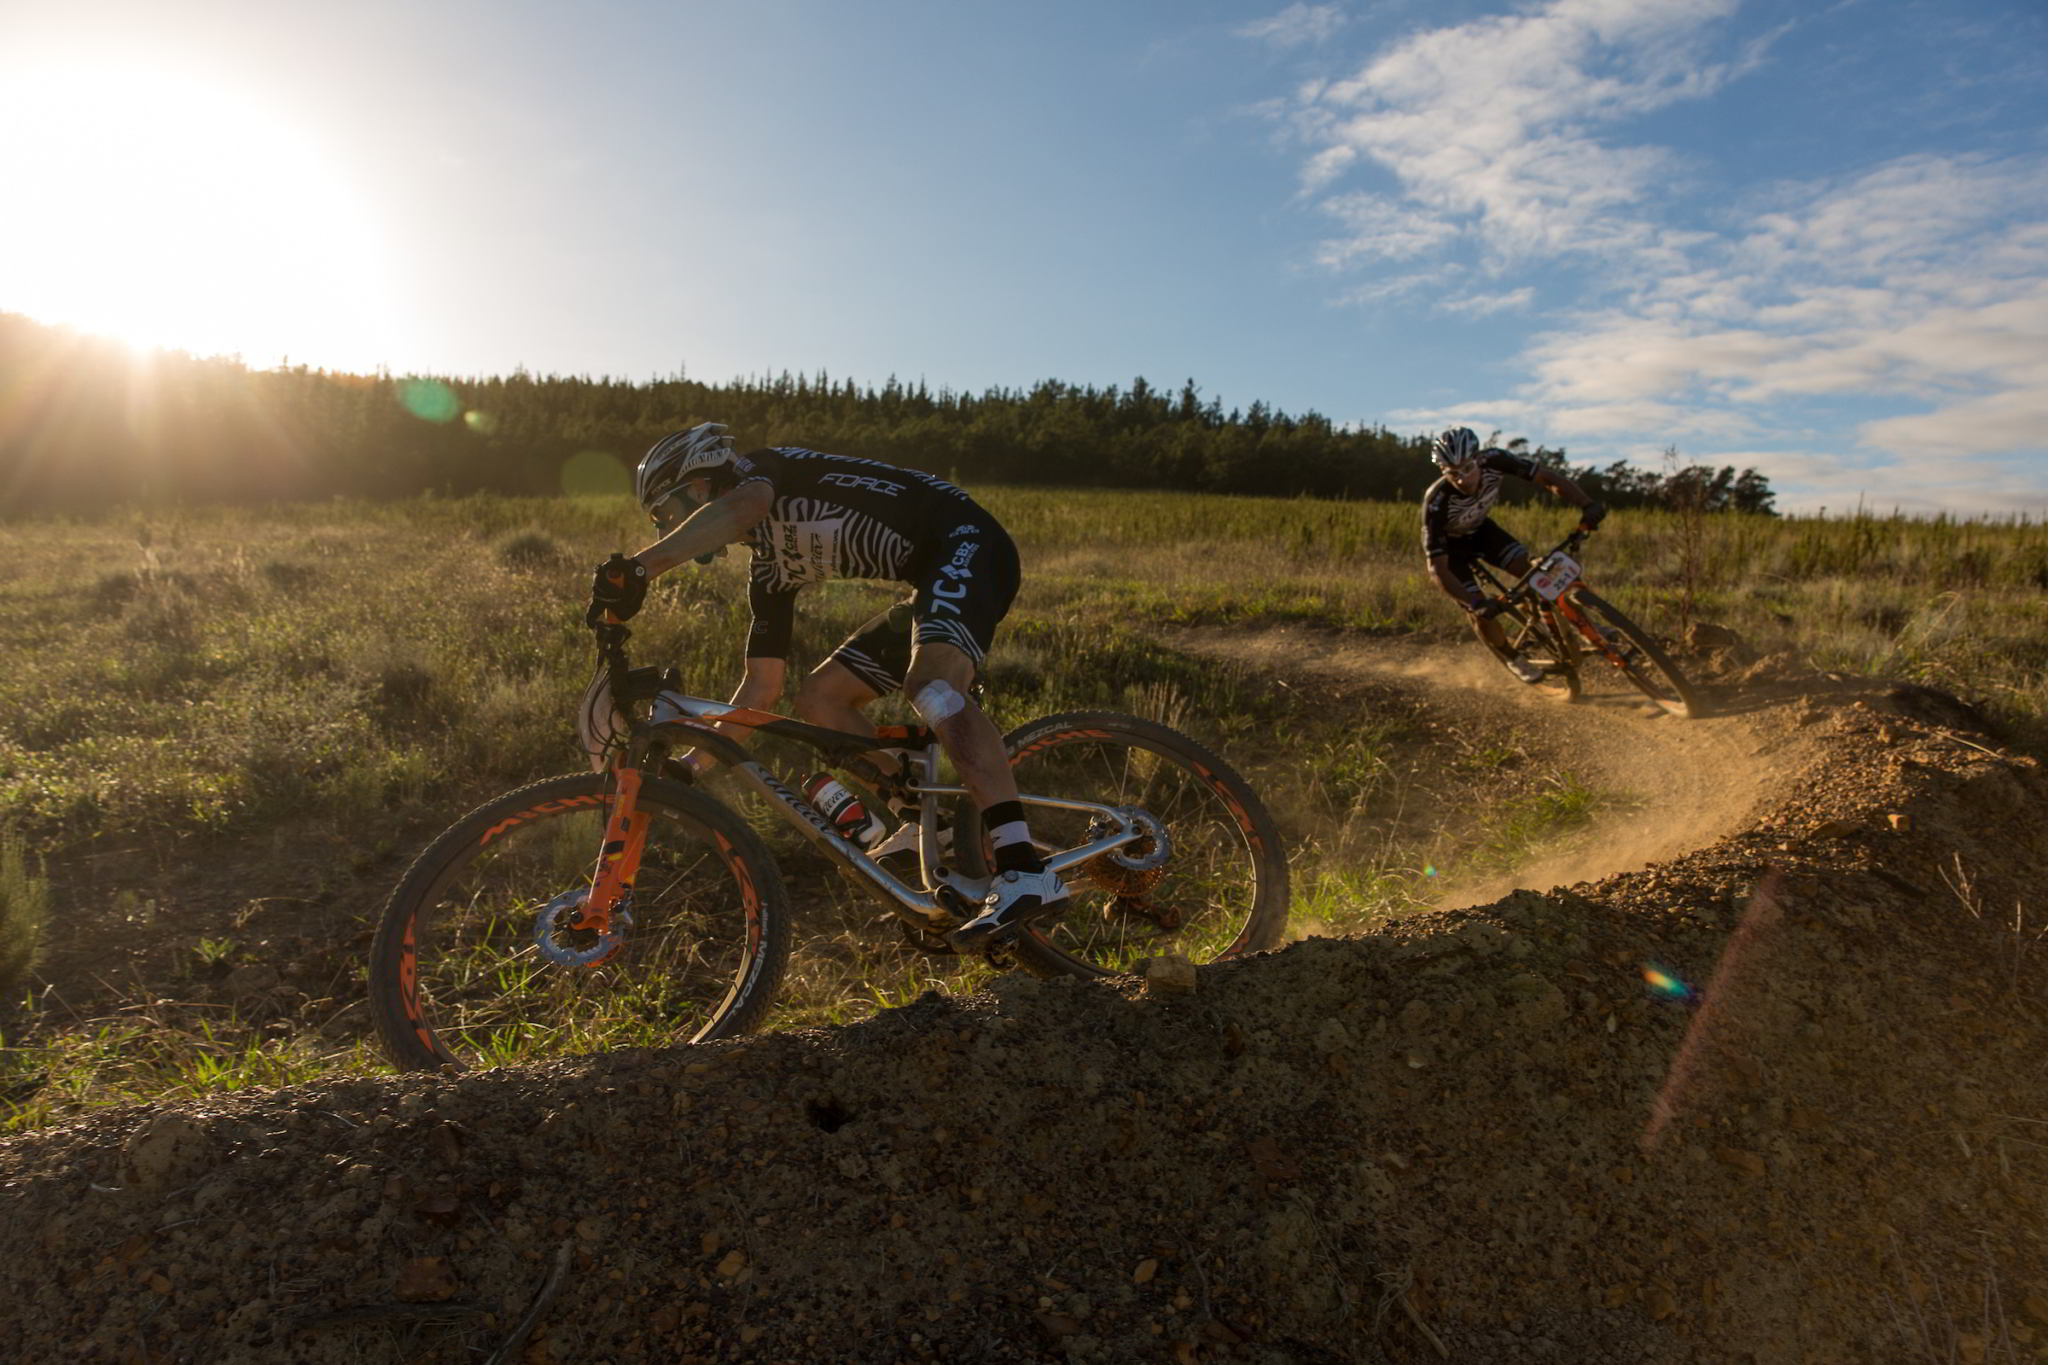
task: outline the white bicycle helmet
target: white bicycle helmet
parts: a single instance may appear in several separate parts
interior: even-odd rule
[[[1447,469],[1455,467],[1480,455],[1480,443],[1474,432],[1468,427],[1447,428],[1434,438],[1431,447],[1431,457],[1438,467]]]
[[[673,493],[682,482],[701,473],[726,468],[735,456],[734,441],[723,424],[708,422],[665,436],[647,451],[636,470],[635,495],[643,510],[652,515],[656,506]]]

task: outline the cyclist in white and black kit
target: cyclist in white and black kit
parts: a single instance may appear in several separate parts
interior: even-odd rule
[[[785,689],[796,597],[805,587],[835,577],[904,582],[913,595],[861,626],[802,682],[794,705],[802,720],[844,731],[874,734],[861,708],[900,688],[934,733],[982,811],[998,868],[981,912],[951,936],[961,950],[979,950],[1011,939],[1025,921],[1064,902],[1069,894],[1057,875],[1045,870],[1032,842],[1000,733],[972,698],[975,675],[1020,583],[1017,550],[1002,526],[963,491],[927,473],[793,446],[738,453],[724,425],[706,422],[657,441],[637,467],[636,494],[660,538],[624,562],[624,584],[614,582],[617,563],[599,566],[591,600],[623,620],[639,610],[652,577],[737,542],[750,546],[750,626],[743,678],[731,700],[736,708],[771,709]]]
[[[1590,531],[1605,517],[1605,507],[1585,494],[1572,480],[1526,457],[1498,448],[1482,448],[1472,429],[1460,427],[1443,430],[1432,442],[1431,457],[1444,475],[1429,487],[1423,498],[1422,545],[1429,572],[1438,585],[1470,613],[1477,636],[1524,682],[1537,682],[1543,674],[1540,665],[1509,649],[1505,634],[1494,617],[1500,604],[1481,593],[1471,565],[1482,559],[1514,577],[1527,571],[1531,559],[1525,547],[1491,519],[1490,513],[1500,496],[1503,477],[1516,477],[1543,487],[1581,510],[1581,525]]]

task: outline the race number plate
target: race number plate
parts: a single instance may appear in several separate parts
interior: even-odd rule
[[[1578,580],[1581,570],[1577,562],[1560,552],[1548,557],[1531,576],[1529,581],[1534,590],[1547,600],[1554,601]]]

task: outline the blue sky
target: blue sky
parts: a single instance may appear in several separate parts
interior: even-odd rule
[[[936,0],[526,3],[0,0],[0,184],[33,212],[0,214],[0,309],[252,362],[481,376],[512,371],[717,380],[783,370],[954,387],[1197,382],[1208,395],[1418,433],[1454,421],[1566,448],[1575,463],[1681,458],[1764,469],[1787,506],[2048,513],[2048,14],[2037,0],[1534,0],[1522,4]]]

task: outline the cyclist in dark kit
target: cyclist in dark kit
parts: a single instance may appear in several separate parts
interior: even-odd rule
[[[1542,667],[1509,648],[1505,634],[1494,617],[1499,604],[1482,595],[1471,566],[1475,560],[1484,560],[1516,578],[1528,570],[1531,558],[1525,547],[1489,517],[1500,495],[1503,477],[1513,476],[1536,484],[1581,509],[1581,527],[1591,531],[1604,519],[1606,508],[1583,492],[1572,480],[1523,456],[1498,448],[1483,448],[1471,428],[1444,429],[1432,442],[1431,457],[1443,474],[1423,495],[1422,548],[1432,579],[1470,614],[1476,634],[1522,681],[1532,683],[1542,678]]]
[[[708,422],[666,436],[645,454],[636,472],[635,495],[656,526],[659,538],[623,562],[599,566],[591,602],[625,620],[640,609],[652,578],[736,542],[750,547],[750,625],[743,678],[731,699],[736,708],[771,709],[785,691],[796,596],[807,586],[832,577],[904,582],[913,596],[862,625],[801,682],[795,701],[796,714],[812,724],[873,735],[862,708],[899,689],[935,735],[984,816],[997,871],[979,914],[953,932],[954,946],[971,952],[1005,943],[1029,920],[1062,904],[1069,895],[1059,876],[1045,869],[1031,839],[1001,735],[971,696],[975,675],[1020,583],[1018,552],[1002,525],[963,491],[926,473],[863,459],[787,446],[739,452],[723,424]]]

